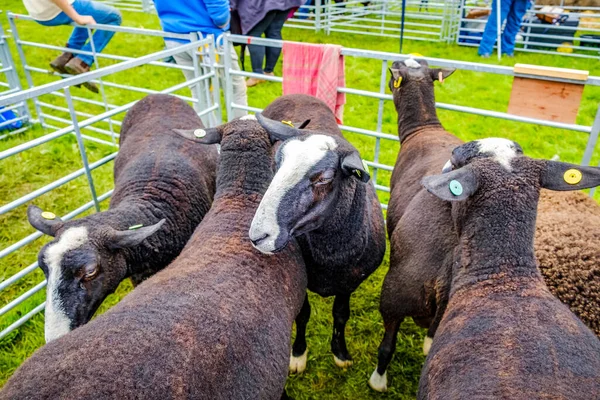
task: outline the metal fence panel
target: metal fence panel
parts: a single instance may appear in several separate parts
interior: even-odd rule
[[[342,55],[349,57],[359,57],[381,61],[381,77],[378,91],[368,91],[345,87],[337,87],[338,92],[370,97],[378,102],[378,116],[375,130],[366,129],[344,125],[339,125],[342,131],[354,133],[375,138],[372,160],[365,160],[373,171],[373,180],[379,193],[390,192],[389,183],[385,178],[378,178],[378,171],[384,171],[389,172],[393,170],[393,165],[381,163],[379,158],[381,147],[389,145],[390,141],[398,142],[398,136],[382,133],[382,120],[384,101],[392,101],[392,95],[386,94],[384,89],[387,85],[387,69],[395,61],[402,61],[411,56],[398,54],[347,48],[342,48]],[[552,127],[568,131],[581,132],[589,135],[588,141],[581,164],[588,165],[596,146],[600,129],[600,105],[598,108],[594,124],[590,126],[563,123],[513,115],[506,113],[437,102],[436,107],[440,109],[526,123]],[[429,64],[444,67],[452,67],[464,70],[511,76],[515,76],[513,68],[509,67],[424,57],[419,57],[426,60]],[[254,44],[275,47],[283,47],[283,41],[226,34],[217,39],[217,43],[227,46],[229,42]],[[231,66],[232,61],[225,51],[223,61],[226,76],[237,75],[248,77],[254,77],[274,82],[283,82],[283,78],[233,70]],[[235,104],[232,100],[232,86],[228,85],[225,92],[225,106],[229,116],[233,109],[244,109],[249,111],[258,112],[263,111],[259,108]],[[600,77],[590,76],[585,83],[592,86],[600,86]],[[518,76],[540,79],[540,77],[522,75]],[[568,80],[555,78],[556,81],[571,82]],[[381,206],[388,208],[384,201]],[[388,141],[384,144],[380,141]]]
[[[553,24],[541,21],[537,15],[553,15],[549,12],[543,12],[541,6],[536,5],[526,12],[516,43],[516,51],[569,56],[600,59],[600,6],[579,7],[563,6],[564,12],[561,16],[562,19]],[[491,4],[485,7],[479,6],[477,2],[469,0],[462,0],[460,22],[455,35],[457,43],[466,46],[479,46],[484,29],[487,22],[487,16],[476,18],[467,18],[468,14],[477,11],[491,12]],[[557,0],[557,6],[561,4]]]
[[[95,60],[103,62],[102,67],[78,76],[62,76],[34,62],[30,63],[27,56],[29,50],[65,51],[62,47],[20,39],[19,32],[27,32],[16,25],[33,23],[30,17],[8,13],[9,22],[28,84],[30,89],[0,93],[0,107],[32,101],[37,111],[36,137],[30,140],[25,138],[18,144],[0,152],[0,163],[16,168],[20,165],[21,156],[35,148],[72,134],[75,138],[72,148],[73,155],[65,156],[81,160],[82,167],[50,182],[30,184],[36,188],[25,193],[18,192],[4,204],[0,204],[0,217],[10,219],[17,224],[28,225],[24,215],[24,206],[32,201],[41,201],[43,196],[59,193],[78,178],[85,179],[90,200],[64,212],[63,220],[69,220],[91,209],[100,210],[100,203],[111,196],[112,189],[100,194],[97,188],[97,179],[103,172],[97,169],[110,165],[116,156],[118,147],[117,140],[122,118],[127,110],[148,93],[174,93],[202,83],[207,92],[197,94],[205,97],[208,107],[198,114],[204,118],[208,118],[208,125],[213,126],[221,122],[219,86],[215,65],[216,55],[212,37],[202,39],[195,35],[172,35],[159,31],[98,25],[89,28],[117,31],[117,35],[136,35],[155,36],[160,38],[180,36],[193,41],[178,47],[137,57],[92,52]],[[9,276],[4,276],[0,286],[0,340],[8,335],[38,313],[44,309],[43,292],[45,281],[36,274],[37,262],[30,263]],[[30,228],[20,239],[0,249],[0,258],[8,268],[11,259],[26,251],[26,247],[42,237],[41,233]],[[167,87],[156,77],[172,69],[181,76],[181,70],[187,68],[194,71],[194,78],[188,81],[181,79],[182,83]],[[164,58],[192,50],[200,59],[192,68],[164,62]],[[146,88],[120,82],[115,78],[132,73],[149,75],[145,81],[154,83]],[[100,95],[91,96],[74,87],[87,80],[94,80],[101,89]],[[104,156],[96,160],[88,160],[91,144],[103,147]],[[179,94],[176,95],[193,104],[198,103],[197,99]],[[58,162],[52,166],[57,169],[70,169]],[[114,103],[125,93],[126,102]]]

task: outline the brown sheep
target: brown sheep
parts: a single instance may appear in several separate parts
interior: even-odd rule
[[[453,228],[449,205],[424,190],[419,183],[424,176],[439,173],[451,156],[460,158],[460,152],[453,156],[451,150],[463,142],[442,128],[436,114],[433,82],[451,75],[452,70],[429,69],[426,62],[411,60],[393,63],[390,85],[398,115],[399,136],[402,146],[391,178],[391,192],[387,221],[391,247],[390,268],[382,288],[380,309],[384,322],[385,334],[378,351],[378,365],[369,382],[373,389],[384,392],[387,388],[386,370],[393,355],[398,330],[405,317],[412,317],[417,324],[428,329],[423,349],[427,353],[448,300],[451,275],[452,253],[459,240]],[[599,218],[600,208],[592,199],[583,199],[581,193],[552,193],[542,190],[536,238],[536,253],[541,270],[547,284],[582,320],[599,334],[600,312],[600,289],[598,284],[600,251],[600,238],[598,225],[590,225]],[[581,245],[585,250],[576,253],[562,250],[570,242],[564,237],[579,237]],[[583,276],[596,276],[595,281],[581,285]],[[493,150],[493,142],[489,142],[489,147],[483,155]],[[571,203],[579,204],[578,208],[568,209]],[[579,212],[586,212],[578,217],[572,217]],[[562,236],[554,236],[559,230]],[[572,282],[579,282],[575,288]]]
[[[506,146],[499,156],[474,157],[465,162],[452,162],[455,169],[441,175],[427,176],[422,182],[430,193],[452,204],[452,216],[459,238],[449,301],[421,375],[418,398],[432,400],[489,398],[522,400],[545,399],[586,400],[600,398],[600,342],[590,329],[549,291],[537,266],[533,245],[538,201],[542,187],[553,190],[576,190],[600,185],[600,169],[544,160],[534,160],[519,154],[517,144],[505,139]],[[580,174],[579,180],[570,180],[566,175],[575,171]],[[480,147],[484,146],[485,139],[473,143]],[[503,139],[491,139],[497,143]]]
[[[253,248],[247,235],[255,211],[272,177],[271,143],[267,133],[256,121],[234,120],[228,124],[212,129],[179,132],[187,137],[193,132],[205,143],[221,142],[221,155],[217,171],[217,191],[211,208],[180,255],[172,264],[144,282],[117,305],[96,319],[39,349],[11,377],[0,394],[0,399],[148,399],[279,399],[283,393],[288,369],[292,324],[303,303],[306,287],[305,267],[297,244],[293,243],[277,255],[267,256]]]

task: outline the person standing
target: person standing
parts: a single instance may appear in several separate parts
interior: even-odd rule
[[[486,58],[490,57],[497,38],[497,28],[498,24],[497,17],[497,11],[498,3],[500,3],[500,27],[506,20],[506,24],[501,36],[501,52],[513,58],[516,39],[518,33],[524,16],[529,6],[529,0],[492,0],[491,13],[486,24],[480,44],[478,53],[481,57]]]
[[[38,23],[44,26],[52,26],[67,25],[73,22],[79,25],[102,24],[120,26],[122,19],[120,12],[115,8],[102,3],[86,0],[23,0],[24,5],[31,17]],[[81,74],[89,71],[94,61],[93,55],[81,54],[74,55],[70,52],[64,52],[50,63],[50,68],[62,74]],[[92,53],[92,44],[89,40],[87,28],[75,27],[66,45],[68,48]],[[109,42],[114,34],[114,32],[96,29],[93,35],[93,44],[96,52],[101,52]],[[85,82],[83,85],[94,93],[98,93],[98,87],[93,82]]]
[[[237,10],[240,16],[242,33],[249,36],[260,37],[264,34],[266,38],[282,40],[282,36],[281,31],[291,9],[302,6],[305,0],[231,0],[231,10]],[[254,73],[273,76],[273,71],[277,63],[281,52],[281,48],[269,47],[251,44],[248,47],[250,54],[252,69]],[[265,81],[264,80],[251,77],[246,82],[246,86],[251,87]]]
[[[188,34],[192,32],[199,32],[205,37],[212,34],[215,39],[228,29],[230,21],[230,12],[228,0],[154,0],[155,5],[163,31],[181,34]],[[244,78],[236,75],[231,75],[234,100],[236,104],[247,106],[246,88]],[[193,66],[193,60],[196,55],[193,50],[184,53],[180,53],[173,56],[177,64],[185,66]],[[223,51],[229,51],[232,59],[232,68],[240,71],[238,57],[232,45]],[[165,38],[166,48],[174,48],[190,41],[184,40]],[[197,112],[205,110],[207,105],[203,95],[195,107]],[[194,71],[182,70],[187,81],[195,78]],[[235,109],[233,118],[247,115],[247,110]],[[206,93],[205,82],[200,82],[200,93]],[[195,93],[193,89],[191,94],[195,99]],[[203,123],[208,123],[203,116]]]

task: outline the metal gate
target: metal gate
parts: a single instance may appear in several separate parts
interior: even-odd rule
[[[92,26],[87,29],[115,30],[117,36],[143,35],[148,37],[190,39],[190,43],[138,57],[93,52],[94,59],[106,65],[82,75],[62,76],[50,71],[39,60],[40,49],[52,52],[57,55],[66,48],[21,39],[18,33],[27,33],[27,29],[17,29],[17,23],[32,24],[30,17],[8,13],[9,21],[30,89],[13,91],[0,95],[0,107],[33,102],[37,115],[36,124],[25,134],[11,136],[18,143],[8,148],[0,141],[0,169],[8,174],[22,174],[22,182],[14,182],[15,188],[7,193],[9,202],[0,205],[0,223],[12,225],[17,232],[14,237],[0,239],[5,244],[0,251],[0,262],[5,275],[0,285],[0,341],[44,308],[44,288],[46,283],[37,267],[37,255],[42,234],[29,226],[26,219],[26,204],[33,202],[51,204],[55,213],[65,220],[70,220],[92,209],[99,212],[101,203],[112,195],[112,174],[107,169],[117,153],[119,130],[123,116],[138,100],[150,93],[172,93],[194,105],[202,95],[209,106],[198,115],[209,118],[209,125],[213,126],[221,122],[219,84],[214,63],[216,57],[213,38],[200,39],[195,35],[173,35],[158,31],[101,25]],[[163,62],[164,58],[192,50],[205,62],[196,60],[193,68]],[[48,168],[65,172],[64,176],[51,181],[41,179],[42,171],[28,171],[27,160],[38,161]],[[82,204],[73,204],[69,199],[71,184],[78,190],[89,190],[89,200]],[[101,92],[96,96],[75,87],[88,80],[98,83]],[[123,83],[130,74],[143,75],[148,85],[139,87]],[[166,87],[159,78],[166,73],[177,73],[181,84]],[[76,138],[61,148],[65,153],[53,154],[53,145],[69,138]],[[186,82],[180,71],[187,68],[194,71],[194,78]],[[195,99],[178,93],[192,87],[196,95]],[[27,54],[29,50],[36,50],[35,60],[30,62]],[[200,84],[207,90],[203,93],[199,90]],[[93,152],[95,159],[88,159]]]

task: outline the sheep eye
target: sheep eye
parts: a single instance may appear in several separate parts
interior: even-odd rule
[[[98,268],[96,267],[94,267],[94,269],[84,274],[82,279],[85,281],[89,281],[95,278],[98,274]]]
[[[311,183],[312,181],[313,185],[318,186],[324,185],[330,183],[333,179],[335,174],[334,171],[328,170],[327,170],[322,173],[314,176],[311,179]]]

